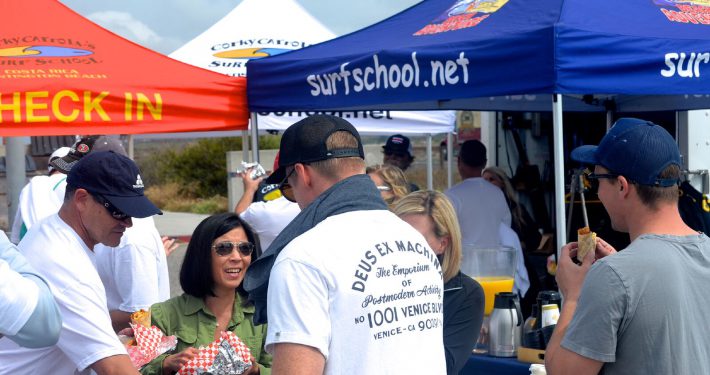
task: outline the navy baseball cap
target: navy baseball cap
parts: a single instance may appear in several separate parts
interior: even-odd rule
[[[622,175],[634,182],[642,185],[666,187],[672,186],[678,183],[678,179],[662,179],[657,176],[671,164],[681,167],[681,160],[679,148],[673,137],[662,127],[652,122],[633,118],[620,118],[603,138],[598,146],[588,145],[578,147],[573,150],[571,154],[572,159],[586,164],[603,166],[611,172]]]
[[[99,152],[93,152],[81,158],[71,169],[67,178],[67,184],[87,190],[89,193],[101,195],[120,211],[131,217],[142,218],[162,213],[144,194],[144,186],[137,165],[129,158],[111,151],[103,151]]]
[[[359,134],[352,124],[340,117],[328,115],[313,115],[305,118],[288,127],[283,134],[280,145],[278,167],[265,181],[269,184],[280,183],[286,177],[285,168],[298,163],[307,163],[335,158],[356,157],[365,158],[362,143]],[[358,147],[328,150],[326,143],[329,136],[338,131],[345,131],[351,134],[357,139]]]
[[[412,146],[409,138],[401,134],[396,134],[389,137],[386,142],[382,147],[384,152],[400,153],[404,153],[408,154],[408,156],[412,157]]]

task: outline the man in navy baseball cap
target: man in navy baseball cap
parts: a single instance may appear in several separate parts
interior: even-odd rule
[[[661,172],[671,164],[681,166],[680,152],[674,139],[664,128],[651,122],[633,118],[623,118],[618,120],[604,137],[598,146],[588,145],[582,146],[573,150],[571,155],[572,159],[591,165],[599,165],[616,174],[624,176],[633,182],[641,185],[667,187],[679,184],[679,178],[661,178]]]
[[[414,159],[411,142],[409,138],[401,134],[395,134],[388,138],[384,146],[382,146],[384,155],[383,159],[383,163],[393,165],[398,167],[404,171],[410,166]]]
[[[18,246],[27,259],[40,273],[52,290],[62,313],[62,325],[59,343],[48,348],[27,350],[19,348],[1,349],[6,343],[0,343],[0,363],[15,366],[20,372],[35,373],[78,373],[90,369],[98,373],[105,373],[106,368],[122,374],[138,374],[113,328],[116,310],[109,311],[107,292],[112,287],[104,284],[97,268],[99,256],[95,251],[99,244],[118,248],[127,229],[133,226],[133,218],[141,218],[161,213],[159,209],[145,197],[139,169],[129,158],[111,151],[91,151],[72,165],[68,175],[64,200],[57,214],[50,215],[30,228]],[[134,271],[131,264],[117,263],[118,272],[129,274]],[[125,248],[116,251],[130,251]]]
[[[609,215],[613,229],[628,233],[632,243],[619,253],[599,236],[579,265],[572,261],[577,255],[579,246],[576,241],[563,246],[560,253],[556,279],[565,300],[558,321],[546,350],[546,367],[549,373],[570,373],[583,368],[588,373],[622,374],[639,373],[708,373],[710,366],[707,361],[696,363],[688,352],[699,353],[710,352],[710,326],[704,324],[710,303],[706,287],[710,282],[710,238],[684,224],[678,208],[681,156],[675,140],[664,128],[649,121],[624,117],[617,121],[597,146],[582,146],[572,151],[572,159],[595,166],[589,178],[598,180],[598,196]]]

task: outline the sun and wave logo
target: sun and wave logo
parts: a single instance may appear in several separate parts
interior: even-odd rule
[[[287,52],[292,50],[291,49],[275,48],[243,48],[241,49],[237,49],[224,51],[213,54],[214,57],[229,59],[256,59],[266,57],[273,56]]]
[[[654,4],[658,6],[661,12],[666,16],[669,21],[681,23],[691,24],[710,25],[710,0],[652,0]]]
[[[458,0],[442,14],[433,20],[423,28],[413,34],[414,36],[434,34],[474,27],[478,25],[492,14],[496,12],[506,4],[509,0]]]
[[[23,46],[4,48],[0,48],[0,57],[15,58],[47,57],[70,57],[85,56],[93,54],[90,50],[66,47],[35,45],[33,46]]]

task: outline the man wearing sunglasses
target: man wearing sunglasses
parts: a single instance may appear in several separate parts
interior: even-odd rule
[[[302,211],[281,233],[261,257],[252,264],[245,278],[245,287],[256,306],[255,323],[266,323],[264,312],[268,306],[268,331],[265,350],[273,354],[272,374],[302,374],[411,373],[444,374],[446,370],[442,339],[442,286],[441,267],[421,234],[390,212],[371,179],[365,173],[364,154],[359,134],[351,124],[338,117],[317,114],[299,121],[284,132],[280,147],[279,167],[268,179],[269,183],[279,182],[283,196],[297,202]]]
[[[132,226],[126,230],[118,246],[110,246],[99,243],[93,248],[96,268],[105,287],[108,306],[115,332],[129,326],[130,314],[141,309],[148,309],[152,304],[164,301],[170,297],[169,278],[166,251],[152,217],[145,218],[132,218]],[[102,135],[89,135],[81,138],[66,156],[54,160],[50,163],[56,170],[65,174],[64,184],[59,187],[63,193],[65,188],[66,176],[71,170],[84,156],[103,151],[111,151],[126,157],[127,153],[118,138]],[[110,203],[98,195],[94,197],[103,205],[107,205],[113,212],[114,208]]]
[[[72,374],[90,369],[99,374],[138,374],[113,330],[104,287],[95,267],[94,246],[100,243],[110,246],[118,246],[126,229],[132,226],[132,217],[142,218],[161,213],[144,195],[139,168],[128,158],[110,151],[92,153],[81,158],[68,174],[65,198],[58,214],[52,215],[31,228],[18,246],[29,262],[48,283],[62,312],[63,325],[58,343],[47,348],[30,350],[22,348],[7,340],[0,340],[0,373],[43,373]]]
[[[664,128],[651,122],[630,118],[622,118],[617,121],[597,146],[581,146],[572,151],[572,159],[594,166],[594,172],[589,178],[598,180],[598,196],[608,213],[614,230],[629,233],[631,244],[618,253],[602,239],[597,239],[595,252],[589,252],[579,265],[572,261],[577,254],[577,243],[573,242],[562,247],[556,278],[564,298],[560,316],[546,352],[546,366],[548,374],[596,374],[601,371],[607,374],[710,374],[710,361],[706,353],[710,353],[710,326],[707,322],[707,313],[710,309],[710,294],[706,291],[710,282],[710,238],[693,230],[683,222],[678,209],[678,185],[681,174],[681,156],[675,140]]]

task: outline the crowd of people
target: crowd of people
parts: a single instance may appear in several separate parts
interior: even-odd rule
[[[458,374],[468,359],[482,329],[485,300],[483,289],[461,262],[474,247],[512,247],[518,253],[513,291],[524,301],[540,289],[525,257],[537,248],[541,237],[537,224],[519,200],[504,170],[488,165],[487,150],[479,140],[465,141],[460,148],[456,163],[462,181],[444,192],[422,190],[408,180],[405,172],[414,159],[410,139],[400,134],[389,137],[383,147],[383,164],[366,168],[361,137],[350,123],[336,116],[312,115],[292,125],[283,134],[278,156],[270,176],[254,178],[248,169],[241,175],[245,192],[232,212],[208,216],[193,231],[180,271],[181,295],[170,298],[166,258],[176,245],[158,234],[152,216],[162,212],[145,197],[140,171],[116,139],[104,136],[83,137],[70,149],[58,150],[50,159],[49,175],[34,177],[23,191],[12,239],[0,235],[0,336],[0,373],[174,374],[225,331],[234,332],[250,350],[250,365],[243,374],[332,374],[355,373],[400,374]],[[617,230],[630,233],[632,245],[619,252],[599,237],[595,250],[578,263],[576,241],[562,247],[557,278],[565,302],[546,353],[547,373],[710,373],[708,325],[702,323],[710,298],[701,289],[710,279],[710,238],[687,227],[678,214],[677,199],[681,161],[676,142],[661,126],[635,119],[620,119],[598,145],[574,149],[572,157],[595,168],[589,177],[599,181],[599,196]],[[150,309],[152,325],[177,339],[176,347],[136,369],[116,333],[127,331],[131,313]],[[268,200],[258,193],[268,186]]]

